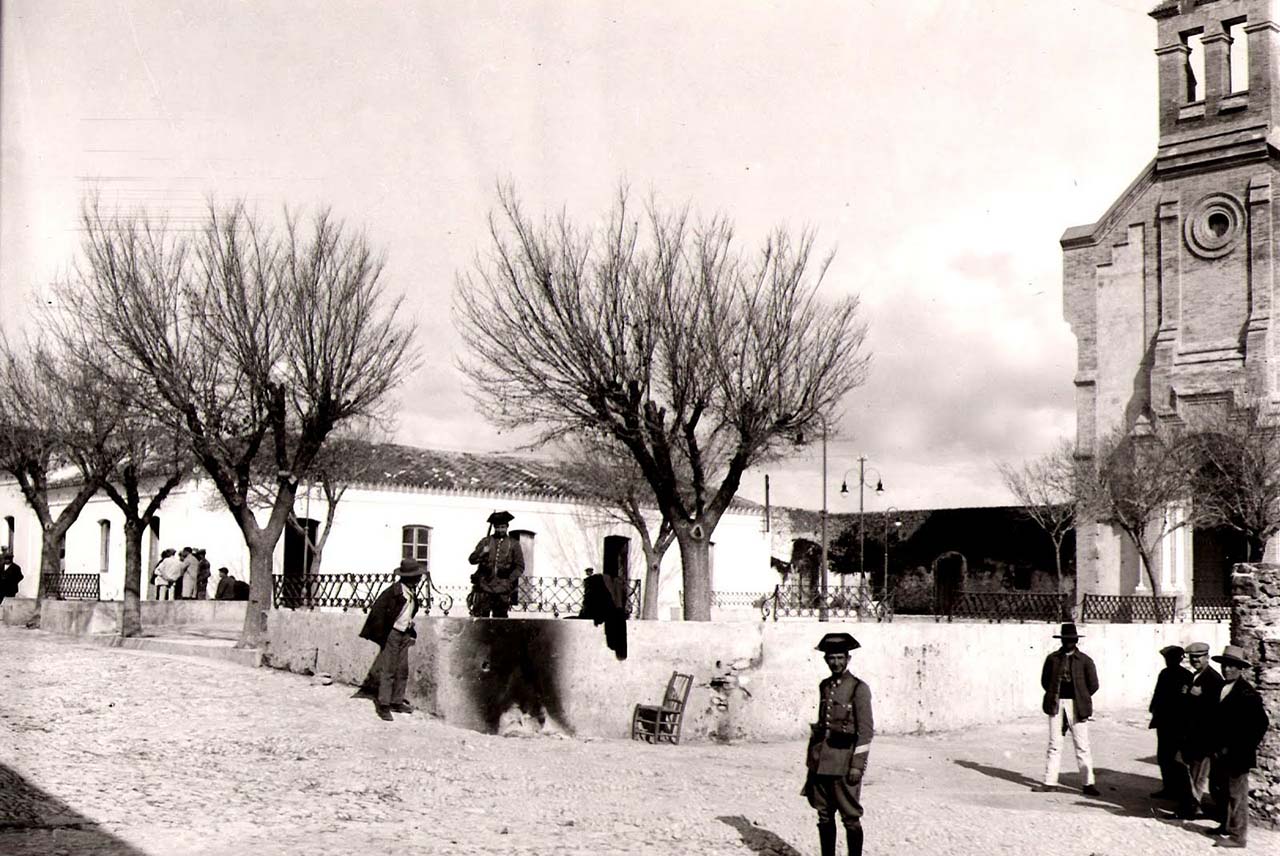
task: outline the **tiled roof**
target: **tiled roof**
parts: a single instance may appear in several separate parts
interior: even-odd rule
[[[344,469],[350,481],[372,485],[395,485],[414,489],[548,496],[569,499],[587,497],[591,492],[589,486],[575,483],[564,476],[553,462],[501,454],[442,451],[388,443],[350,444],[344,451]]]

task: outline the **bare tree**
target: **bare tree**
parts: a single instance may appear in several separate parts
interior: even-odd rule
[[[48,576],[61,573],[61,549],[66,534],[116,463],[107,440],[114,427],[114,412],[104,406],[95,383],[44,342],[27,342],[22,346],[12,345],[8,339],[0,336],[0,412],[0,467],[14,477],[24,498],[35,514],[43,532],[37,595],[43,597]],[[62,468],[74,468],[75,474],[64,482],[71,495],[55,517],[50,500],[53,476]]]
[[[1190,444],[1195,455],[1193,475],[1194,496],[1203,525],[1230,527],[1243,535],[1247,550],[1246,561],[1261,561],[1267,544],[1280,528],[1280,417],[1254,402],[1248,406],[1231,410],[1224,409],[1193,423]]]
[[[1044,530],[1053,545],[1055,562],[1055,592],[1062,593],[1062,547],[1068,533],[1075,528],[1078,509],[1082,498],[1084,474],[1069,441],[1061,440],[1053,450],[1039,458],[1016,465],[1006,462],[997,465],[1006,486],[1028,517]],[[1073,601],[1077,587],[1073,584]]]
[[[250,555],[250,596],[240,645],[259,645],[272,601],[272,555],[290,513],[300,477],[308,471],[330,433],[345,421],[377,410],[412,365],[411,327],[396,323],[399,299],[383,306],[382,261],[361,234],[354,234],[323,210],[306,227],[286,213],[283,229],[274,231],[239,203],[220,208],[210,204],[205,224],[188,236],[142,214],[107,214],[93,200],[83,207],[84,244],[81,270],[64,296],[119,362],[148,379],[162,405],[157,415],[171,420],[235,518]],[[261,523],[250,495],[253,464],[262,451],[274,462],[274,495]]]
[[[1151,589],[1157,619],[1162,619],[1159,601],[1161,590],[1154,566],[1154,555],[1161,541],[1184,527],[1197,523],[1197,509],[1186,502],[1190,496],[1190,469],[1188,465],[1188,448],[1180,431],[1153,419],[1132,430],[1116,429],[1100,441],[1092,467],[1083,485],[1090,517],[1120,530],[1134,546]],[[1174,507],[1183,509],[1181,515],[1173,514]]]
[[[842,398],[863,381],[868,361],[862,350],[866,327],[858,321],[856,296],[826,303],[817,293],[831,259],[814,261],[812,233],[795,238],[779,228],[751,258],[739,252],[731,224],[722,217],[692,224],[687,210],[664,212],[651,202],[641,222],[634,217],[623,189],[604,226],[578,230],[565,215],[539,225],[523,213],[512,188],[499,188],[499,211],[490,217],[491,255],[460,276],[454,302],[455,318],[470,358],[459,364],[473,382],[473,396],[483,414],[500,426],[540,428],[537,443],[592,430],[613,438],[633,456],[663,517],[671,522],[682,557],[685,618],[710,620],[709,538],[738,489],[744,470],[789,444],[799,429],[831,415]]]
[[[595,496],[606,514],[630,525],[638,533],[645,562],[645,572],[641,618],[645,620],[656,620],[658,616],[658,600],[662,560],[676,536],[668,518],[661,516],[656,534],[651,528],[649,521],[653,511],[652,492],[631,455],[623,448],[605,438],[592,439],[580,439],[571,445],[561,465],[566,475]]]

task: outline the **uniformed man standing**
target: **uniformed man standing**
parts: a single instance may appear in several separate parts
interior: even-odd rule
[[[836,844],[835,816],[838,811],[846,831],[849,856],[861,856],[863,843],[861,789],[874,730],[870,688],[867,684],[847,671],[850,651],[861,645],[848,633],[829,633],[822,638],[815,650],[822,651],[832,675],[821,682],[818,721],[813,724],[806,762],[808,773],[802,793],[817,812],[821,855],[834,856]]]
[[[524,569],[524,558],[518,539],[509,535],[509,524],[513,517],[508,511],[496,511],[487,518],[492,527],[490,533],[480,540],[469,557],[469,562],[478,566],[471,578],[473,588],[467,600],[473,617],[507,618],[513,594]]]

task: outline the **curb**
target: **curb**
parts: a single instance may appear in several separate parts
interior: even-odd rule
[[[143,637],[124,637],[108,635],[87,635],[72,638],[102,647],[130,649],[224,661],[255,668],[263,665],[264,655],[260,649],[244,649],[227,646],[214,646],[163,639]]]

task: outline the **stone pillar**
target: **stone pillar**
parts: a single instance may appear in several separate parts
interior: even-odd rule
[[[1280,565],[1276,564],[1237,565],[1232,576],[1232,643],[1241,646],[1255,666],[1243,676],[1256,686],[1262,697],[1271,725],[1258,751],[1258,767],[1252,772],[1250,804],[1253,817],[1269,826],[1280,827]]]

